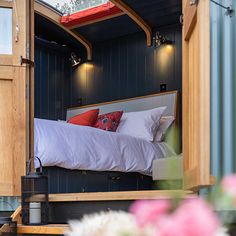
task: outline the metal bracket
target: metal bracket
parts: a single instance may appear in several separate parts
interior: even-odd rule
[[[179,21],[181,25],[183,25],[184,17],[182,13],[179,18]]]
[[[225,13],[226,16],[228,16],[232,17],[234,12],[234,10],[232,6],[230,5],[231,6],[227,7],[227,9]]]
[[[34,62],[29,59],[25,58],[24,59],[21,55],[20,59],[20,63],[21,65],[26,64],[30,66],[34,67]]]
[[[226,10],[225,15],[231,17],[233,16],[234,12],[233,6],[231,5],[227,7],[214,0],[210,0],[211,2]]]
[[[198,0],[189,0],[189,2],[190,6],[197,5],[198,4]]]

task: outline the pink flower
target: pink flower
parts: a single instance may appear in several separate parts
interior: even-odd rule
[[[158,221],[156,225],[157,229],[157,236],[169,236],[173,235],[184,236],[213,236],[217,231],[220,225],[217,217],[214,213],[210,206],[203,200],[199,198],[195,198],[197,199],[185,200],[175,212],[166,219],[163,218]]]
[[[182,230],[182,227],[177,220],[176,220],[174,215],[172,214],[173,215],[164,216],[159,219],[157,223],[155,228],[154,235],[152,236],[185,236]]]
[[[140,200],[142,201],[137,201],[131,206],[130,211],[132,213],[133,213],[136,219],[138,226],[142,228],[148,225],[154,224],[160,217],[168,213],[166,212],[170,209],[171,205],[170,201],[166,200]]]
[[[232,175],[230,175],[223,178],[222,183],[222,188],[224,192],[225,193],[231,196],[236,197],[236,174]]]

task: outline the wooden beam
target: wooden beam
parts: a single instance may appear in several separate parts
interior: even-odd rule
[[[17,224],[21,224],[21,205],[20,208],[19,206],[11,216],[12,220],[17,222]],[[0,234],[9,232],[9,226],[8,224],[4,224],[0,229]]]
[[[64,235],[67,230],[69,230],[69,225],[65,224],[50,224],[48,225],[34,226],[18,225],[17,228],[17,234],[30,234],[51,235]]]
[[[184,28],[183,26],[184,32],[184,38],[187,42],[188,41],[195,26],[197,22],[197,5],[190,5],[188,1],[185,6],[184,13],[185,11],[186,16],[184,18]]]
[[[69,29],[63,26],[60,21],[61,17],[61,15],[55,11],[51,9],[47,6],[37,1],[35,3],[35,12],[40,15],[46,18],[63,29],[65,31],[75,38],[77,40],[82,44],[83,44],[86,49],[87,53],[87,59],[90,60],[92,59],[92,44],[86,39],[83,36],[76,32],[72,31]]]
[[[124,15],[126,14],[124,12],[120,12],[118,13],[113,15],[102,17],[104,18],[100,18],[98,19],[92,20],[82,23],[69,27],[69,29],[72,29],[70,30],[74,29],[84,26],[92,24],[103,21],[111,19],[117,17]]]
[[[130,191],[108,192],[92,192],[88,193],[56,194],[50,194],[49,197],[49,202],[67,202],[86,201],[122,201],[131,200],[152,199],[166,199],[171,198],[177,195],[180,196],[187,197],[191,197],[192,191],[174,190],[152,190],[148,191]]]
[[[0,0],[0,3],[1,7],[12,8],[13,6],[13,2],[4,0]]]
[[[121,0],[111,0],[109,1],[113,3],[125,13],[135,22],[143,29],[146,35],[147,42],[147,46],[151,46],[152,44],[152,29],[148,24],[148,23],[143,20],[134,10]]]
[[[16,223],[21,224],[22,220],[21,217],[22,209],[20,205],[11,216],[12,220],[18,222]]]

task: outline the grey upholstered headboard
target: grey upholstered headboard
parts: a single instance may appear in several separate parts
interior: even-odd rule
[[[71,108],[67,110],[67,120],[71,117],[82,113],[92,109],[99,108],[100,110],[100,114],[106,113],[119,110],[123,110],[125,112],[139,111],[151,109],[156,108],[162,106],[166,106],[167,108],[164,114],[166,116],[173,116],[178,119],[177,114],[178,116],[178,92],[176,91],[172,91],[168,92],[158,93],[156,94],[138,97],[127,99],[109,102],[91,105],[78,107],[74,108]]]

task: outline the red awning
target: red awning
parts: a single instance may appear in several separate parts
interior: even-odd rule
[[[122,12],[121,10],[112,3],[110,2],[108,2],[99,6],[88,9],[66,16],[62,16],[61,21],[62,24],[67,27],[72,27],[76,25],[83,24],[87,22],[93,21],[101,19],[105,17],[112,16]]]

